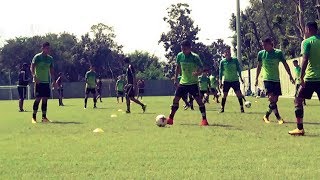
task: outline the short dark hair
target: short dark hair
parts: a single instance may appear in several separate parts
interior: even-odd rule
[[[230,46],[226,46],[223,50],[223,54],[224,53],[231,50],[231,47]]]
[[[298,63],[298,60],[293,60],[293,63]]]
[[[191,47],[191,42],[188,40],[184,40],[181,42],[181,46],[184,47]]]
[[[310,21],[312,22],[308,22],[306,25],[306,27],[310,29],[310,30],[317,31],[318,31],[318,26],[316,22],[314,21]]]
[[[125,58],[124,59],[125,64],[126,63],[130,63],[130,59],[131,58],[127,57]]]
[[[267,43],[272,44],[273,41],[272,40],[270,37],[266,37],[268,38],[264,38],[262,41],[263,43]]]
[[[45,42],[42,44],[42,48],[49,47],[50,45],[50,43],[49,42]]]

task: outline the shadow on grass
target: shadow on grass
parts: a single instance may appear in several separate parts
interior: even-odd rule
[[[303,124],[314,125],[320,125],[320,122],[303,122]],[[286,121],[287,124],[296,124],[296,122],[290,122]]]
[[[153,115],[157,113],[147,112],[144,113],[142,112],[136,114],[153,114]]]
[[[235,127],[231,125],[221,124],[209,124],[210,127],[218,127],[229,128],[233,128]],[[191,124],[183,123],[179,125],[186,126],[199,126],[200,128],[200,125],[198,124]]]
[[[245,114],[265,114],[265,112],[245,112]]]
[[[66,122],[68,121],[54,121],[50,123],[55,124],[83,124],[80,122],[76,122],[72,121]]]

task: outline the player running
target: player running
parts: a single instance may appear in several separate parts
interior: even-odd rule
[[[223,96],[222,100],[220,113],[223,113],[225,109],[226,100],[230,89],[231,87],[233,89],[238,99],[240,105],[240,109],[241,113],[244,113],[243,100],[244,97],[240,89],[240,86],[239,77],[242,83],[244,82],[241,75],[241,70],[240,65],[237,58],[235,58],[231,57],[231,52],[230,47],[229,47],[224,50],[224,56],[225,58],[221,60],[220,64],[219,73],[219,84],[221,89],[222,87],[223,91]],[[222,84],[222,79],[224,76],[224,81]]]
[[[63,101],[63,81],[62,83],[63,79],[63,75],[61,71],[58,75],[58,77],[56,81],[56,83],[59,99],[59,106],[64,106]]]
[[[123,78],[123,76],[118,76],[118,79],[115,86],[115,89],[117,93],[117,103],[119,103],[119,98],[121,95],[121,102],[123,103],[124,92],[124,88],[125,82]]]
[[[209,77],[210,81],[211,93],[212,93],[214,97],[213,100],[216,100],[216,103],[220,103],[219,100],[218,90],[219,92],[220,90],[218,87],[218,80],[219,82],[218,78],[213,75],[210,75]]]
[[[320,60],[319,62],[320,56],[320,35],[317,34],[318,30],[317,22],[308,22],[305,27],[305,35],[306,39],[301,43],[301,49],[302,59],[300,79],[300,83],[301,87],[299,89],[298,94],[295,99],[295,111],[297,126],[297,128],[289,132],[290,135],[304,135],[305,131],[304,132],[303,121],[304,114],[303,99],[311,99],[313,93],[316,92],[319,96],[320,92]]]
[[[145,105],[135,98],[135,95],[137,90],[137,86],[135,74],[135,70],[131,63],[130,62],[130,57],[129,59],[128,57],[124,59],[125,64],[127,64],[127,84],[125,85],[126,99],[127,108],[126,113],[131,113],[130,108],[130,100],[138,104],[142,107],[143,112],[145,112],[146,108],[146,105]]]
[[[86,86],[84,87],[86,88],[85,92],[84,109],[88,108],[87,107],[87,102],[89,94],[91,93],[93,96],[94,107],[92,108],[97,108],[96,105],[97,100],[96,95],[97,76],[96,75],[95,68],[94,66],[90,66],[90,70],[86,72],[85,77]]]
[[[298,60],[294,60],[293,62],[295,75],[295,82],[296,86],[295,97],[297,97],[299,88],[300,88],[301,84],[300,78],[301,74],[301,68],[298,63]],[[304,98],[303,103],[305,106],[306,104],[306,102]]]
[[[279,73],[279,62],[282,62],[289,76],[291,82],[294,83],[294,80],[291,74],[290,69],[287,63],[281,50],[274,48],[272,40],[269,38],[265,38],[262,42],[264,49],[258,53],[258,64],[256,76],[256,81],[255,86],[259,85],[258,84],[258,79],[262,68],[262,73],[263,77],[264,85],[270,103],[269,105],[269,109],[263,117],[263,121],[266,123],[270,123],[269,117],[272,112],[274,112],[279,124],[283,124],[284,122],[279,113],[277,104],[279,96],[282,95],[281,88]]]
[[[42,46],[42,52],[35,55],[32,61],[31,66],[30,68],[33,79],[35,86],[35,100],[33,106],[32,123],[37,123],[36,116],[40,102],[41,100],[42,102],[41,108],[42,112],[42,122],[46,123],[52,121],[49,121],[46,115],[47,113],[47,101],[50,96],[50,92],[51,90],[49,81],[51,76],[51,83],[52,81],[54,86],[55,84],[54,77],[53,62],[53,58],[49,55],[50,49],[50,44],[49,42],[45,42]]]
[[[30,79],[29,78],[30,76],[28,72],[28,64],[26,63],[24,63],[21,68],[18,75],[18,83],[17,87],[19,96],[19,112],[25,112],[24,108],[23,107],[25,97],[26,99],[27,88]]]
[[[171,111],[168,119],[167,120],[167,124],[172,125],[174,120],[174,116],[177,111],[179,107],[179,103],[180,99],[188,93],[192,95],[199,105],[199,109],[202,115],[202,120],[200,124],[202,126],[208,126],[207,118],[206,115],[206,111],[204,103],[203,103],[199,93],[198,80],[198,76],[203,72],[202,69],[203,66],[199,56],[191,51],[191,43],[185,39],[181,44],[181,50],[183,51],[178,54],[176,59],[177,61],[177,65],[175,73],[175,78],[174,82],[177,87],[171,108]],[[180,82],[178,81],[178,77],[181,73],[181,77],[182,75]]]

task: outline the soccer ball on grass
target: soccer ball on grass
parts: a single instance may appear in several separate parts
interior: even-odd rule
[[[246,101],[245,103],[245,107],[250,108],[251,106],[251,102],[250,101]]]
[[[165,116],[163,115],[158,115],[156,118],[156,125],[160,127],[165,127],[167,123],[167,120]]]

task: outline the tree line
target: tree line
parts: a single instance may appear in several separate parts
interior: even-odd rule
[[[166,61],[160,61],[160,59],[151,53],[138,50],[129,54],[124,54],[123,50],[123,46],[116,42],[116,34],[111,26],[101,23],[91,26],[90,32],[86,33],[79,38],[72,34],[65,32],[58,34],[51,33],[43,36],[23,37],[18,37],[6,40],[5,45],[0,48],[0,85],[8,84],[9,80],[9,72],[14,83],[17,78],[17,71],[23,63],[30,63],[34,55],[40,51],[40,46],[42,42],[47,41],[51,43],[52,49],[51,53],[55,60],[54,67],[56,72],[63,72],[69,81],[81,81],[85,73],[88,69],[89,65],[94,65],[98,74],[104,78],[113,79],[125,72],[123,60],[125,56],[130,57],[137,70],[137,74],[138,78],[149,79],[169,79],[173,77],[176,64],[175,59],[176,55],[180,52],[180,42],[185,39],[193,41],[193,48],[194,52],[198,53],[203,61],[205,68],[213,74],[217,74],[220,60],[223,58],[222,53],[227,46],[222,39],[218,39],[207,45],[200,41],[198,35],[201,29],[194,21],[191,16],[192,11],[189,5],[185,3],[179,3],[173,4],[166,9],[167,13],[163,20],[168,26],[169,30],[161,34],[158,43],[164,46]],[[316,20],[318,21],[320,16],[320,9],[319,0],[251,0],[249,6],[241,12],[241,30],[243,66],[244,69],[250,69],[256,66],[257,62],[256,57],[258,51],[262,49],[260,42],[263,37],[271,37],[274,41],[276,47],[283,50],[287,58],[293,58],[299,56],[300,50],[300,44],[304,37],[304,25],[307,21]],[[235,52],[237,48],[236,43],[237,36],[236,31],[236,18],[233,13],[230,18],[230,28],[234,33],[232,45]]]

